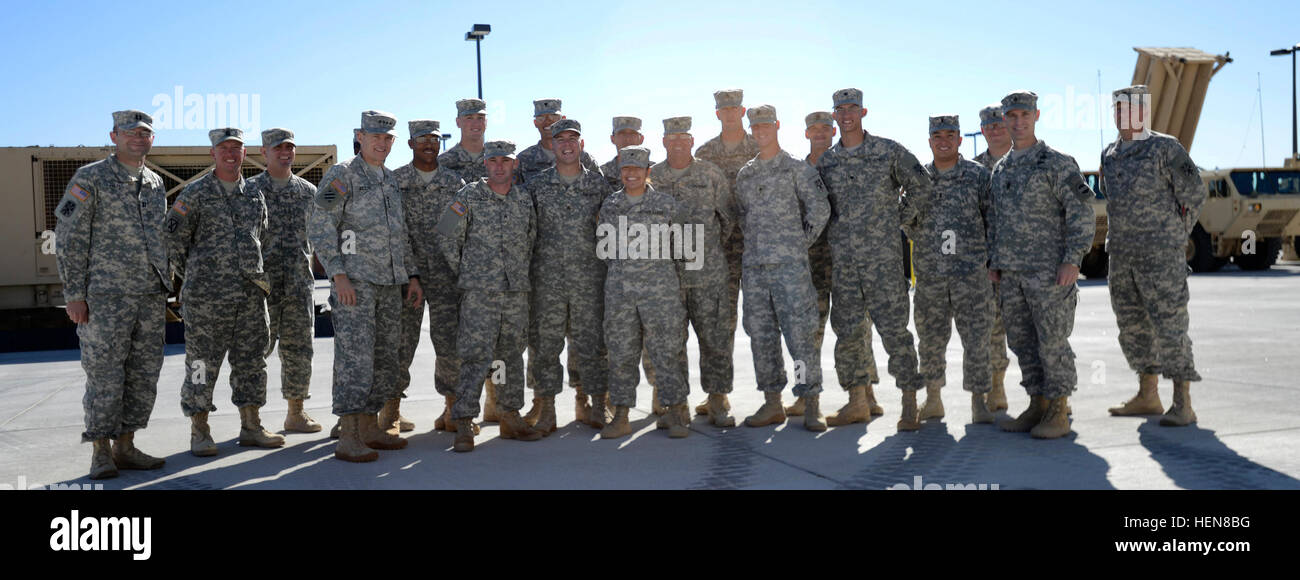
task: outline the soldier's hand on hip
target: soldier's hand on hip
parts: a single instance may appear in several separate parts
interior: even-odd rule
[[[66,311],[71,321],[77,324],[83,324],[88,322],[88,307],[86,301],[72,301],[67,303],[66,307]]]
[[[410,278],[407,289],[406,300],[409,306],[413,308],[418,308],[421,306],[423,298],[422,290],[418,278]]]
[[[334,276],[335,290],[339,303],[344,306],[356,306],[356,293],[346,274],[338,274]]]
[[[1057,278],[1056,282],[1058,286],[1067,286],[1072,285],[1077,281],[1079,274],[1079,267],[1071,264],[1061,264],[1058,268]]]
[[[990,269],[988,272],[989,279],[993,282],[1000,282],[1000,270]]]

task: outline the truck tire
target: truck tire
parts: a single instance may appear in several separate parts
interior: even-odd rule
[[[1108,254],[1102,249],[1098,248],[1094,248],[1084,257],[1080,265],[1080,273],[1088,279],[1103,279],[1107,277],[1108,273]]]
[[[1198,222],[1189,238],[1187,252],[1187,262],[1194,272],[1213,272],[1219,270],[1227,261],[1214,256],[1212,241],[1210,236]]]
[[[1233,257],[1233,261],[1243,270],[1250,271],[1261,271],[1269,269],[1276,261],[1281,248],[1281,238],[1267,238],[1260,241],[1255,254],[1240,254]]]

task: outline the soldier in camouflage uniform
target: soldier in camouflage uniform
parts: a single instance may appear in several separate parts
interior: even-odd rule
[[[992,386],[986,397],[986,403],[989,410],[995,411],[1008,409],[1004,385],[1005,374],[1010,363],[1007,353],[1005,327],[1003,323],[999,302],[996,298],[999,291],[997,282],[992,282],[994,314],[991,337]],[[1003,118],[1001,102],[984,107],[980,112],[981,132],[988,144],[987,149],[973,160],[991,172],[994,166],[1011,148],[1011,138]]]
[[[408,444],[396,431],[379,425],[377,415],[387,401],[399,396],[397,379],[403,302],[402,285],[407,284],[405,303],[414,307],[423,301],[418,268],[405,225],[402,195],[397,179],[383,164],[394,144],[396,118],[388,113],[372,110],[361,113],[361,127],[353,131],[362,146],[360,155],[330,168],[320,182],[309,224],[310,238],[320,261],[331,280],[330,302],[334,327],[333,412],[340,417],[340,438],[334,457],[345,461],[364,462],[377,460],[375,449],[400,450]]]
[[[693,264],[682,263],[680,271],[682,298],[688,322],[694,326],[699,346],[700,383],[708,398],[706,405],[710,422],[718,427],[733,427],[736,421],[727,411],[727,395],[733,388],[733,363],[734,333],[728,333],[725,315],[729,306],[727,287],[728,268],[722,245],[737,225],[736,202],[726,177],[717,165],[692,157],[691,117],[676,117],[664,120],[664,144],[668,159],[652,166],[650,176],[656,190],[670,195],[683,205],[689,216],[686,221],[703,230],[692,232],[692,240],[701,240],[699,245],[691,244],[696,253]],[[684,347],[680,350],[680,363],[683,380],[689,390],[689,368]]]
[[[869,317],[875,324],[889,357],[888,370],[903,394],[899,430],[919,430],[915,393],[922,385],[912,336],[907,327],[909,315],[908,281],[902,274],[907,254],[899,230],[901,224],[912,222],[917,214],[925,211],[933,195],[929,175],[911,152],[895,141],[869,134],[860,125],[868,110],[862,107],[862,92],[854,87],[833,92],[834,115],[841,132],[841,139],[819,159],[817,168],[829,192],[832,214],[828,227],[833,259],[833,305],[830,322],[836,334],[835,365],[841,386],[849,391],[850,402],[826,420],[831,426],[870,421],[875,412],[866,353],[871,347],[864,339]],[[899,188],[905,189],[906,197],[900,208]]]
[[[147,455],[133,446],[134,433],[146,427],[153,408],[163,356],[165,299],[172,283],[162,226],[167,204],[162,179],[143,164],[153,142],[152,118],[140,110],[114,111],[110,138],[118,148],[107,159],[82,166],[74,175],[57,207],[56,245],[57,261],[69,318],[77,325],[82,365],[87,377],[83,402],[85,428],[80,441],[93,443],[90,479],[115,477],[121,469],[158,469],[166,460]]]
[[[811,431],[825,431],[827,427],[820,412],[821,362],[814,343],[818,312],[809,264],[809,249],[820,235],[831,213],[825,189],[816,170],[782,150],[777,139],[779,124],[774,107],[765,104],[747,112],[759,154],[739,170],[735,185],[740,226],[746,230],[746,244],[743,257],[744,328],[750,339],[757,383],[766,400],[757,412],[745,419],[746,426],[759,427],[786,420],[780,395],[787,381],[780,350],[782,336],[794,361],[795,378],[794,395],[805,397],[804,426]]]
[[[623,187],[619,170],[617,152],[626,147],[643,145],[644,136],[641,132],[642,121],[639,117],[625,116],[619,116],[612,119],[612,133],[610,139],[615,148],[616,154],[611,160],[600,166],[600,172],[605,176],[612,190],[617,190]]]
[[[315,192],[315,185],[292,173],[292,165],[297,155],[293,131],[274,127],[262,132],[261,152],[268,169],[247,180],[248,191],[261,194],[267,207],[270,241],[262,248],[263,266],[270,289],[267,301],[269,336],[265,356],[269,357],[278,342],[281,362],[281,391],[289,407],[284,423],[285,431],[306,433],[319,432],[322,426],[304,412],[303,403],[310,395],[311,361],[313,354],[314,322],[314,277],[311,270],[311,247],[307,237],[307,220]]]
[[[1084,181],[1074,159],[1047,146],[1033,135],[1038,115],[1035,93],[1017,90],[1002,99],[1004,118],[1014,143],[1013,150],[997,162],[993,171],[991,189],[993,209],[989,230],[991,254],[990,278],[1000,282],[999,295],[1008,341],[1020,364],[1023,385],[1032,399],[1027,410],[1015,419],[998,423],[1003,430],[1017,432],[1029,431],[1036,438],[1058,438],[1070,432],[1066,400],[1077,384],[1074,354],[1068,342],[1073,326],[1077,295],[1078,265],[1090,248],[1095,232],[1094,214],[1090,202],[1094,195]]]
[[[499,394],[501,438],[533,441],[544,436],[526,423],[517,411],[523,406],[525,379],[523,352],[526,347],[531,285],[529,271],[536,233],[536,219],[532,199],[524,188],[514,185],[516,166],[512,141],[493,141],[485,144],[484,159],[488,174],[485,179],[466,185],[443,211],[436,229],[445,241],[442,245],[447,264],[457,276],[461,293],[457,346],[461,364],[451,418],[456,424],[455,452],[469,452],[475,448],[471,421],[480,411],[479,401],[484,378],[491,372]]]
[[[1118,138],[1101,153],[1101,191],[1106,196],[1109,219],[1108,241],[1110,298],[1119,328],[1119,344],[1131,368],[1139,374],[1139,394],[1109,412],[1114,415],[1159,414],[1164,411],[1157,392],[1158,374],[1162,374],[1174,383],[1173,404],[1159,422],[1165,426],[1184,426],[1196,421],[1189,394],[1190,382],[1202,380],[1195,368],[1188,330],[1188,290],[1184,247],[1207,196],[1197,168],[1176,138],[1149,130],[1148,123],[1151,113],[1149,92],[1145,86],[1137,85],[1113,92]]]
[[[482,158],[486,125],[486,103],[480,99],[471,98],[456,101],[457,115],[456,124],[460,131],[460,141],[450,149],[438,156],[437,161],[438,166],[458,174],[465,183],[471,183],[487,176]]]
[[[944,414],[940,393],[946,381],[946,350],[955,321],[963,348],[963,388],[971,393],[972,423],[993,423],[994,415],[987,407],[985,395],[991,388],[989,337],[993,314],[993,297],[987,269],[987,235],[986,216],[991,203],[989,195],[990,172],[978,163],[963,159],[958,152],[962,138],[957,115],[930,116],[929,123],[930,145],[934,161],[925,167],[934,185],[934,199],[925,213],[917,216],[918,222],[907,224],[908,236],[913,242],[913,265],[916,278],[915,313],[922,376],[927,392],[926,400],[919,412],[918,419],[942,418]]]
[[[818,301],[819,323],[816,329],[814,347],[820,356],[831,304],[833,264],[828,235],[830,228],[824,228],[821,235],[809,251],[809,257],[813,282]],[[814,169],[822,154],[832,146],[836,130],[832,113],[823,111],[811,113],[805,117],[805,137],[810,141],[810,152],[804,161]],[[871,323],[868,318],[864,340],[866,346],[864,350],[872,385],[879,382],[871,344]],[[804,412],[804,400],[800,396],[795,403],[785,409],[787,416],[802,416]]]
[[[601,432],[603,439],[623,437],[631,432],[628,418],[629,408],[636,404],[636,388],[639,383],[637,361],[647,352],[657,372],[659,403],[665,407],[664,424],[673,439],[689,435],[689,411],[686,404],[687,388],[683,378],[680,350],[684,348],[686,311],[683,305],[679,274],[672,250],[682,239],[671,230],[675,224],[683,232],[688,209],[671,196],[646,184],[649,167],[649,148],[628,146],[619,152],[619,162],[624,188],[606,198],[600,210],[596,253],[608,266],[605,287],[604,331],[610,366],[609,390],[615,416]]]
[[[555,155],[552,150],[550,126],[565,117],[561,110],[562,103],[561,99],[541,99],[534,101],[534,125],[538,130],[540,138],[539,142],[523,150],[517,157],[517,171],[519,183],[524,184],[545,169],[555,165]],[[581,163],[587,170],[599,172],[599,166],[591,156],[584,151],[581,156]]]
[[[208,414],[216,409],[211,397],[223,359],[230,355],[232,401],[241,414],[240,446],[281,447],[285,439],[262,428],[257,410],[265,404],[266,388],[265,351],[269,336],[266,300],[270,287],[263,267],[262,249],[270,244],[267,210],[262,193],[249,187],[239,171],[246,155],[242,131],[234,127],[209,131],[215,170],[182,189],[172,206],[165,225],[173,271],[184,279],[181,294],[186,340],[186,375],[181,391],[182,412],[192,420],[191,453],[199,457],[218,454],[207,423]]]
[[[753,137],[745,131],[743,121],[747,112],[743,104],[743,89],[725,89],[714,92],[715,114],[721,125],[720,135],[707,141],[695,151],[695,158],[707,161],[719,167],[727,178],[732,196],[736,195],[735,183],[739,169],[758,154],[758,146]],[[728,294],[729,302],[725,313],[726,331],[731,337],[733,346],[738,320],[738,302],[741,285],[742,259],[744,244],[744,232],[737,226],[723,245],[728,267]],[[697,415],[705,415],[709,412],[707,401],[703,401],[694,408]],[[725,408],[730,411],[730,405],[727,401]]]
[[[586,391],[595,401],[585,418],[581,417],[584,401],[579,398],[579,419],[598,429],[605,427],[605,399],[608,389],[608,360],[603,337],[605,263],[595,255],[596,229],[601,203],[613,191],[599,172],[586,169],[580,161],[584,146],[580,123],[572,119],[563,119],[551,127],[555,166],[543,170],[525,186],[535,205],[537,221],[537,237],[531,264],[531,318],[529,329],[528,379],[534,390],[534,409],[525,420],[546,436],[557,430],[554,397],[562,391],[563,371],[559,358],[567,336],[570,344],[569,353],[577,358]]]
[[[443,415],[435,422],[435,430],[448,430],[447,417],[455,398],[455,386],[459,373],[459,360],[456,353],[456,341],[459,300],[456,279],[440,250],[436,227],[441,212],[465,184],[459,174],[439,165],[440,122],[432,120],[414,120],[408,122],[409,134],[408,145],[414,154],[412,162],[393,171],[401,193],[405,222],[430,319],[429,335],[436,353],[434,384],[437,392],[445,397],[446,403]],[[420,341],[420,333],[424,318],[425,304],[418,304],[413,308],[401,308],[401,342],[397,375],[397,392],[402,395],[388,400],[377,418],[381,427],[387,429],[396,422],[400,433],[413,430],[414,424],[400,415],[400,401],[411,381],[410,368]]]

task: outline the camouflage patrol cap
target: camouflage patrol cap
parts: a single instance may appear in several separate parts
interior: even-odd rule
[[[139,127],[143,127],[153,131],[152,124],[153,120],[151,116],[139,110],[126,110],[122,111],[117,111],[112,113],[115,130],[128,130]]]
[[[535,111],[534,116],[539,116],[551,114],[561,114],[562,101],[559,99],[549,99],[541,99],[533,101]]]
[[[1134,85],[1132,86],[1123,88],[1113,91],[1112,96],[1114,102],[1124,101],[1129,102],[1133,101],[1135,96],[1138,99],[1149,98],[1150,93],[1146,85]]]
[[[939,115],[929,117],[929,134],[933,135],[936,132],[944,130],[951,130],[960,133],[959,115]]]
[[[483,160],[494,157],[504,157],[515,158],[515,146],[514,142],[507,140],[500,140],[496,141],[490,141],[484,144]]]
[[[651,165],[649,160],[650,152],[649,148],[638,146],[630,146],[619,149],[618,160],[618,166],[620,169],[630,166],[643,168],[647,168]]]
[[[681,134],[690,132],[692,123],[692,118],[687,116],[664,119],[663,122],[665,135],[672,134]]]
[[[549,129],[553,137],[558,135],[563,132],[568,131],[574,132],[580,136],[582,133],[580,124],[577,120],[571,119],[563,119],[550,125]]]
[[[761,105],[748,110],[747,115],[750,125],[769,123],[777,123],[777,117],[775,108],[771,105]]]
[[[397,134],[395,127],[398,119],[390,113],[374,110],[366,110],[361,115],[361,124],[360,131],[373,134],[384,133],[396,136]]]
[[[819,111],[808,114],[805,119],[806,128],[811,128],[815,125],[821,124],[833,126],[834,122],[831,113],[822,111]]]
[[[1023,90],[1019,90],[1006,95],[1001,102],[1004,115],[1008,112],[1018,109],[1032,111],[1036,111],[1037,94],[1031,91]]]
[[[721,109],[729,107],[741,107],[743,100],[743,89],[725,89],[716,91],[713,94],[715,101],[715,109]]]
[[[833,106],[837,108],[842,105],[850,104],[854,104],[861,107],[863,103],[863,93],[860,89],[854,88],[847,88],[838,90],[833,93]]]
[[[439,121],[433,120],[420,119],[408,121],[408,129],[410,134],[410,138],[413,139],[426,135],[432,134],[436,136],[440,136],[440,125]]]
[[[214,147],[228,140],[238,140],[241,144],[245,143],[242,129],[232,128],[220,128],[209,131],[209,138],[212,145]]]
[[[296,145],[294,133],[291,130],[283,128],[271,128],[261,132],[261,137],[262,147],[270,149],[286,142]]]
[[[486,104],[483,100],[475,98],[469,98],[456,101],[457,117],[473,114],[486,114]]]
[[[981,122],[981,127],[994,123],[1004,122],[1003,111],[1001,103],[995,103],[985,107],[980,111],[979,115]]]
[[[639,117],[625,116],[618,116],[612,118],[612,135],[616,134],[624,130],[631,130],[637,132],[641,132],[642,121]]]

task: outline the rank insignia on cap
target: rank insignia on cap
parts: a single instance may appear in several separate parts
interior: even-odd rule
[[[69,193],[80,201],[85,201],[88,197],[90,193],[87,192],[78,185],[74,184],[71,188]]]
[[[450,205],[450,209],[455,213],[460,216],[465,216],[466,210],[465,206],[459,201],[455,201]]]
[[[189,209],[181,200],[177,200],[173,205],[172,210],[178,213],[183,216],[187,216]]]

